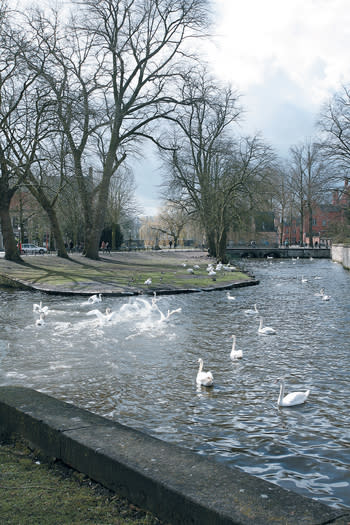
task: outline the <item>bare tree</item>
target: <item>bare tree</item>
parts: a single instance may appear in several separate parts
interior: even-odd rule
[[[174,248],[177,246],[179,237],[185,226],[189,221],[189,217],[182,207],[178,206],[173,203],[167,203],[161,210],[158,216],[158,220],[159,224],[158,231],[162,232],[169,236],[174,244]]]
[[[0,46],[1,50],[0,59],[0,220],[5,249],[5,258],[17,262],[22,262],[16,244],[10,216],[10,209],[11,199],[21,183],[18,168],[19,161],[14,151],[14,146],[17,142],[26,139],[18,133],[16,135],[17,125],[22,111],[25,98],[28,91],[36,80],[37,74],[29,71],[21,57],[21,50],[27,43],[20,32],[16,31],[11,24],[10,17],[10,12],[5,2],[0,1]],[[13,141],[15,133],[15,144]]]
[[[153,124],[173,111],[178,101],[174,97],[175,87],[192,55],[189,45],[189,39],[199,36],[206,20],[207,0],[88,0],[72,2],[78,7],[76,14],[81,20],[71,19],[66,27],[60,28],[58,13],[50,20],[37,13],[31,20],[34,43],[31,56],[27,55],[28,62],[35,71],[46,56],[46,67],[41,76],[51,89],[62,132],[67,138],[74,164],[75,175],[81,198],[85,225],[85,250],[88,257],[97,259],[100,235],[104,224],[106,203],[108,198],[111,179],[128,156],[135,153],[138,141],[147,138],[157,142],[157,136]],[[101,175],[92,186],[87,175],[90,166]]]
[[[329,188],[329,184],[332,179],[332,172],[329,171],[322,154],[322,150],[319,144],[308,141],[296,146],[292,146],[290,150],[291,160],[291,172],[290,187],[295,196],[298,203],[300,218],[300,240],[303,241],[303,229],[305,211],[307,212],[308,224],[308,231],[306,232],[309,238],[309,244],[313,247],[313,208],[316,202]]]
[[[133,173],[123,165],[119,171],[118,175],[114,175],[111,180],[108,202],[105,220],[105,225],[109,225],[112,230],[112,249],[116,249],[116,240],[115,236],[117,229],[117,225],[122,226],[126,229],[130,226],[130,222],[140,210],[135,198],[136,187]]]
[[[194,78],[189,76],[185,89],[186,97],[190,102],[173,121],[175,125],[172,138],[169,142],[169,150],[162,153],[168,170],[165,180],[168,190],[168,199],[185,207],[190,214],[196,215],[205,231],[209,253],[221,260],[225,260],[227,233],[239,212],[240,198],[243,193],[252,200],[256,192],[250,182],[254,181],[255,187],[266,175],[267,159],[271,160],[271,154],[269,150],[258,137],[236,138],[234,132],[233,125],[239,118],[241,110],[238,104],[238,96],[229,88],[220,88],[204,73]]]

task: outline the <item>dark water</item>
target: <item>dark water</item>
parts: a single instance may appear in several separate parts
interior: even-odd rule
[[[337,507],[350,507],[350,435],[349,412],[350,386],[350,273],[328,260],[247,261],[245,265],[260,281],[261,285],[232,291],[236,301],[228,301],[225,291],[160,297],[156,305],[166,315],[168,310],[182,308],[165,320],[152,306],[150,297],[138,299],[104,298],[102,304],[90,306],[82,304],[84,300],[19,292],[0,292],[0,384],[16,384],[31,387],[169,441],[179,444],[282,486]],[[292,408],[277,408],[279,386],[273,382],[280,376],[285,377],[287,390],[312,390],[307,404]],[[203,357],[205,369],[212,371],[215,383],[213,388],[197,388],[195,382],[199,357]],[[267,325],[276,328],[276,336],[258,335],[259,316],[245,313],[255,302]],[[44,326],[36,327],[33,305],[41,300],[50,310]],[[100,322],[96,316],[86,314],[95,308],[104,311],[108,305],[116,314],[110,322]],[[232,363],[229,357],[233,332],[237,337],[237,347],[243,349],[243,359]],[[332,298],[324,302],[317,294],[322,286]]]

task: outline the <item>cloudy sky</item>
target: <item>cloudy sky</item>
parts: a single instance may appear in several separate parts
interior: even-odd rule
[[[350,0],[212,0],[215,19],[214,38],[212,43],[207,46],[208,56],[216,76],[229,83],[242,94],[241,102],[246,112],[242,126],[242,133],[261,132],[264,138],[283,156],[290,146],[313,136],[315,132],[314,125],[322,104],[344,83],[350,83]],[[146,215],[155,213],[159,201],[157,185],[161,182],[155,161],[151,155],[135,167],[135,174],[138,187],[137,195],[142,204]]]

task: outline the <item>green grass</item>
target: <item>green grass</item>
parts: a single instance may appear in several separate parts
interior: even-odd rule
[[[178,252],[174,254],[164,253],[151,254],[146,252],[135,253],[118,253],[95,262],[77,255],[68,260],[60,259],[55,256],[47,256],[25,257],[25,265],[21,265],[0,259],[0,275],[10,279],[20,279],[30,285],[39,286],[51,286],[60,289],[78,289],[101,288],[102,294],[105,289],[122,288],[126,290],[141,291],[176,288],[187,289],[223,286],[229,286],[233,283],[250,279],[247,275],[240,271],[228,272],[222,271],[217,273],[214,280],[208,276],[206,269],[209,259],[203,255],[193,256],[190,260],[189,255]],[[193,274],[188,273],[187,269],[195,264],[200,264],[200,269]],[[148,287],[145,283],[148,278],[152,278],[152,285]],[[182,266],[187,259],[187,267]]]
[[[160,521],[152,515],[136,507],[87,477],[69,468],[60,462],[49,463],[38,459],[24,442],[17,441],[13,444],[0,444],[0,505],[1,523],[8,525],[84,525],[89,523],[97,525],[159,525]]]

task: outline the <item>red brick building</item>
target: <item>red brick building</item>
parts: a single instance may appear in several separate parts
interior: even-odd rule
[[[332,202],[327,204],[319,204],[315,203],[312,210],[312,233],[314,246],[329,246],[331,234],[341,225],[345,223],[346,219],[345,215],[350,206],[350,188],[348,178],[344,183],[344,189],[333,190]],[[303,226],[303,240],[300,239],[300,218],[292,218],[291,222],[286,221],[283,228],[282,239],[283,244],[296,245],[300,245],[301,241],[305,245],[309,244],[308,230],[309,228],[309,218],[307,210],[304,215]]]

